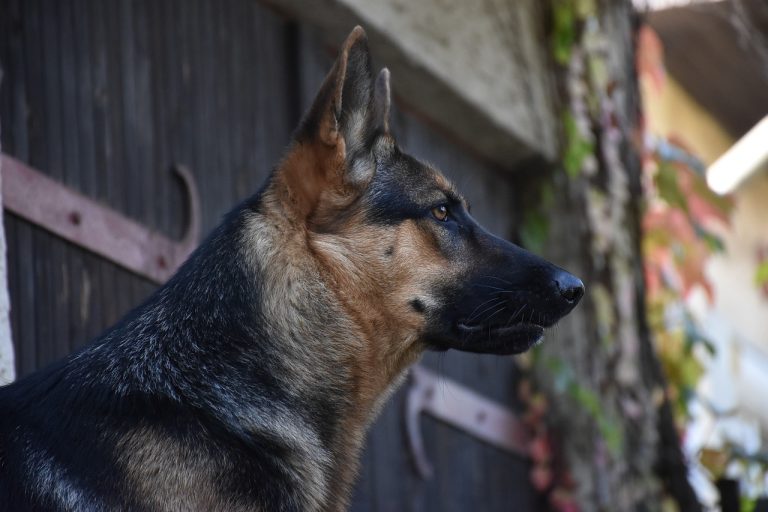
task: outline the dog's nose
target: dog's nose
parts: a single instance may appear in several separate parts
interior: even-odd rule
[[[563,271],[555,277],[555,283],[562,297],[569,303],[573,305],[577,304],[586,292],[582,281],[569,273]]]

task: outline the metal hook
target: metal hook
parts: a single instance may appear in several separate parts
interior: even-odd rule
[[[183,239],[177,242],[132,220],[121,214],[55,181],[43,173],[8,155],[2,154],[2,190],[4,207],[24,219],[40,226],[62,238],[91,251],[135,273],[158,283],[164,283],[186,259],[198,244],[200,228],[200,207],[198,191],[192,174],[185,166],[175,165],[173,169],[181,178],[188,200],[188,223]]]
[[[419,475],[428,480],[435,472],[427,456],[422,439],[419,419],[422,412],[428,413],[437,419],[469,434],[495,447],[519,456],[528,457],[529,436],[527,431],[512,411],[459,384],[418,365],[411,368],[410,385],[405,401],[406,413],[405,422],[407,436],[415,467]]]

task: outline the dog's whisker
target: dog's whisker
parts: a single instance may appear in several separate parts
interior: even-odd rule
[[[499,298],[494,296],[478,305],[469,315],[469,317],[472,317],[478,309],[495,300],[500,300]]]
[[[502,278],[497,276],[485,275],[480,277],[483,278],[494,279],[509,285],[510,285],[514,284]]]
[[[466,321],[468,323],[475,322],[480,323],[484,321],[483,316],[489,312],[494,310],[503,303],[500,301],[496,301],[477,314],[473,317],[468,318]]]
[[[509,290],[503,288],[491,286],[489,285],[477,283],[472,286],[477,287],[478,287],[491,289],[499,291],[504,292]]]
[[[494,298],[482,304],[487,304],[492,301],[494,301],[490,305],[481,311],[475,314],[470,315],[467,320],[467,322],[471,322],[479,317],[488,311],[493,309],[503,302],[503,299]]]
[[[497,310],[492,314],[483,320],[486,322],[488,322],[488,321],[499,313],[507,309],[507,307],[508,306],[504,305],[499,309]]]
[[[527,306],[527,304],[523,304],[512,316],[509,321],[508,320],[507,326],[512,325],[517,318],[524,310]]]

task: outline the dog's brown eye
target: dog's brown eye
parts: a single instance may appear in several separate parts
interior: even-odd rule
[[[448,207],[444,205],[440,205],[432,209],[432,214],[437,220],[442,221],[446,221],[449,214]]]

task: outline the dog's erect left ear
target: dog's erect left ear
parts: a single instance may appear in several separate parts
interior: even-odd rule
[[[332,68],[326,77],[314,101],[295,133],[295,145],[285,161],[280,174],[289,194],[291,207],[303,218],[311,217],[314,224],[330,222],[337,211],[354,199],[375,173],[377,164],[373,152],[376,134],[388,131],[389,95],[388,71],[384,70],[374,83],[366,33],[358,25],[347,37]]]
[[[374,88],[373,120],[377,129],[384,133],[389,133],[389,116],[391,100],[390,97],[390,74],[388,68],[383,68],[380,72],[376,80]]]
[[[304,118],[297,133],[297,138],[301,141],[319,142],[328,146],[336,146],[343,142],[347,154],[354,151],[364,144],[374,129],[378,128],[378,109],[373,102],[374,84],[371,68],[371,61],[365,31],[357,25],[346,39],[332,68],[326,77],[310,109]]]

